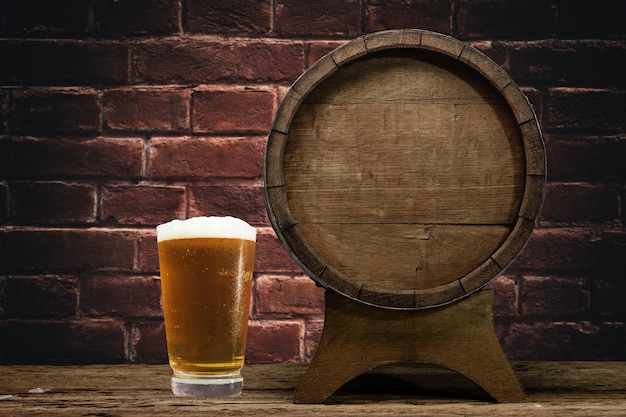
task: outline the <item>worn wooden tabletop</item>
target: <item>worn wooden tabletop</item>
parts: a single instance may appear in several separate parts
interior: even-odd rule
[[[0,367],[0,416],[154,416],[165,415],[188,416],[218,414],[222,416],[332,416],[404,416],[560,416],[626,416],[626,362],[522,362],[512,364],[527,393],[527,401],[519,403],[495,403],[475,386],[461,376],[439,368],[410,366],[380,369],[359,377],[334,394],[325,404],[293,404],[295,386],[306,369],[306,365],[291,364],[249,365],[244,368],[244,393],[238,398],[214,400],[178,398],[171,394],[169,386],[170,370],[166,365],[18,366]]]

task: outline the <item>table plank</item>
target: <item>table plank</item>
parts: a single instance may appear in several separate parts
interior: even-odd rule
[[[379,369],[352,382],[331,397],[327,404],[293,404],[294,388],[306,369],[306,365],[292,364],[249,365],[244,368],[244,392],[239,398],[214,400],[179,398],[172,395],[169,387],[170,367],[159,365],[22,366],[0,367],[0,416],[44,416],[59,417],[72,416],[129,417],[168,415],[197,416],[218,413],[223,416],[251,416],[268,415],[302,417],[323,416],[339,413],[344,416],[438,416],[564,416],[594,416],[599,417],[624,415],[626,408],[626,362],[525,362],[512,364],[527,390],[528,397],[526,403],[496,404],[459,375],[432,367],[398,367]]]

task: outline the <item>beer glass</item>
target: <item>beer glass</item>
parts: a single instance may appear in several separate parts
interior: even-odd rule
[[[189,397],[227,397],[240,395],[244,381],[240,371],[243,366],[247,332],[256,238],[256,230],[244,221],[233,217],[196,217],[185,220],[175,220],[157,226],[157,239],[168,355],[173,374],[171,385],[173,394]]]

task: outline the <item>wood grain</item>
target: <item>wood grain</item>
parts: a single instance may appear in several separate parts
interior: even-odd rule
[[[476,387],[458,374],[437,367],[409,366],[378,368],[356,379],[333,395],[326,404],[293,404],[295,387],[308,366],[299,364],[249,365],[244,368],[244,390],[240,398],[213,400],[178,398],[171,394],[169,387],[170,370],[168,365],[0,366],[0,415],[13,417],[34,416],[50,417],[89,416],[130,417],[172,415],[181,416],[282,416],[301,417],[337,415],[350,416],[504,416],[622,416],[626,407],[626,362],[519,362],[512,365],[527,390],[527,401],[523,403],[495,404],[476,391]]]

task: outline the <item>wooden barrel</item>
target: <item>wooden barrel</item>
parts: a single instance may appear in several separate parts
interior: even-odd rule
[[[395,30],[369,34],[347,42],[312,65],[289,89],[276,115],[266,149],[264,173],[266,206],[273,228],[292,256],[319,285],[364,303],[385,308],[414,310],[444,305],[473,294],[497,277],[522,250],[532,231],[541,206],[545,177],[545,149],[536,116],[527,99],[505,71],[476,49],[448,36],[421,30]]]

